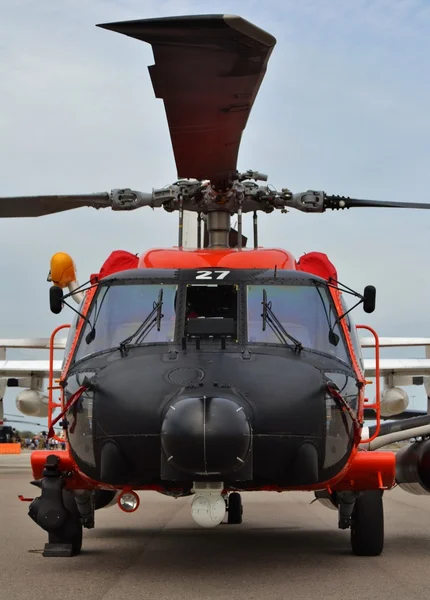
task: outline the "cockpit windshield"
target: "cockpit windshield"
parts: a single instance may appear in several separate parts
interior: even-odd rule
[[[76,356],[76,360],[100,351],[118,347],[120,343],[134,335],[153,311],[160,297],[160,290],[163,289],[162,298],[161,315],[157,326],[151,328],[140,343],[168,343],[173,341],[175,324],[175,301],[177,289],[177,285],[149,284],[125,284],[119,285],[102,286],[96,293],[89,315],[89,320],[86,324],[79,345]],[[137,343],[134,339],[130,343]]]
[[[336,356],[345,362],[349,362],[348,355],[339,325],[335,324],[336,318],[334,307],[325,286],[319,285],[253,285],[247,286],[248,320],[248,343],[259,343],[280,344],[279,335],[263,320],[263,306],[265,297],[273,313],[281,324],[284,330],[304,347]]]
[[[102,351],[117,349],[126,352],[129,347],[137,345],[178,343],[178,339],[182,336],[182,342],[196,339],[196,347],[206,348],[222,339],[221,348],[228,344],[266,344],[289,347],[299,352],[303,349],[315,350],[334,356],[347,363],[351,361],[334,302],[326,285],[313,280],[291,279],[273,285],[273,280],[252,286],[231,277],[231,281],[220,284],[198,284],[189,279],[154,283],[154,279],[138,281],[126,279],[100,285],[94,297],[79,340],[74,361]]]

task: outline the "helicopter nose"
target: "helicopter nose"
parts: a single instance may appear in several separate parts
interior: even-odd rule
[[[169,406],[162,425],[161,434],[161,443],[168,462],[176,469],[183,472],[196,475],[226,474],[241,468],[246,461],[251,445],[251,426],[248,418],[242,406],[233,400],[221,397],[203,397],[180,398]]]

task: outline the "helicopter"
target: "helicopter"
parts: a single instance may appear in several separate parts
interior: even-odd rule
[[[62,252],[53,255],[49,274],[51,311],[59,315],[66,305],[76,313],[63,347],[56,342],[57,328],[49,340],[49,366],[5,364],[0,373],[12,387],[36,378],[37,382],[20,401],[27,411],[43,398],[39,380],[49,376],[48,420],[51,437],[60,423],[67,438],[67,449],[32,453],[33,484],[40,489],[40,496],[30,500],[29,517],[49,534],[43,556],[71,556],[81,553],[84,528],[95,527],[95,510],[117,503],[124,512],[133,513],[140,507],[139,490],[150,490],[174,497],[192,496],[191,516],[203,528],[243,522],[242,491],[313,491],[317,500],[338,512],[338,527],[350,531],[351,550],[355,555],[378,556],[384,548],[383,493],[399,483],[412,493],[430,493],[430,481],[425,466],[430,450],[427,439],[397,453],[378,449],[394,429],[381,423],[381,408],[403,401],[396,393],[380,398],[379,376],[398,378],[430,375],[429,360],[407,367],[380,366],[379,355],[380,341],[374,329],[368,328],[376,356],[370,372],[376,378],[377,396],[373,404],[365,396],[368,373],[350,310],[361,304],[366,314],[375,311],[376,289],[369,284],[361,294],[338,282],[336,269],[325,254],[313,251],[296,260],[287,250],[258,247],[258,214],[295,209],[312,214],[359,207],[430,209],[430,204],[356,199],[309,190],[300,194],[266,185],[268,177],[256,170],[237,171],[237,159],[242,135],[276,42],[275,37],[236,15],[198,15],[106,23],[98,26],[151,44],[156,63],[148,68],[156,97],[164,101],[179,180],[163,188],[145,192],[124,188],[96,194],[0,197],[0,218],[36,217],[83,207],[121,211],[150,207],[178,213],[178,244],[175,248],[150,250],[139,256],[118,249],[86,283],[80,286],[72,258]],[[189,214],[196,215],[196,248],[184,246],[184,230]],[[253,213],[253,247],[249,248],[242,230],[242,216]],[[419,424],[411,418],[397,423],[406,438]],[[64,347],[63,362],[54,361],[54,348]],[[372,413],[377,425],[366,427],[364,421]],[[429,415],[420,418],[420,426],[430,427]],[[345,297],[350,295],[356,303],[349,309]],[[54,389],[59,390],[60,402],[53,401]],[[237,230],[230,225],[236,214]]]

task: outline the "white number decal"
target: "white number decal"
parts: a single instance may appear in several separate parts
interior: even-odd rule
[[[197,271],[198,275],[197,273],[196,279],[203,279],[208,280],[212,279],[212,272],[208,271]]]
[[[221,280],[225,278],[230,272],[231,271],[214,271],[214,273],[218,273],[220,275],[215,279],[220,280]]]
[[[197,271],[196,279],[211,280],[213,279],[220,280],[224,279],[230,272],[231,271],[226,271],[222,270],[224,271],[213,271],[215,272],[207,271]],[[217,278],[214,274],[218,274]]]

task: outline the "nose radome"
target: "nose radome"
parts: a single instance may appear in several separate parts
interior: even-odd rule
[[[242,406],[233,400],[221,397],[209,397],[204,396],[182,398],[172,402],[168,409],[162,425],[161,434],[161,443],[168,462],[176,469],[186,473],[200,475],[225,474],[240,469],[246,461],[251,444],[251,426],[248,418]]]

